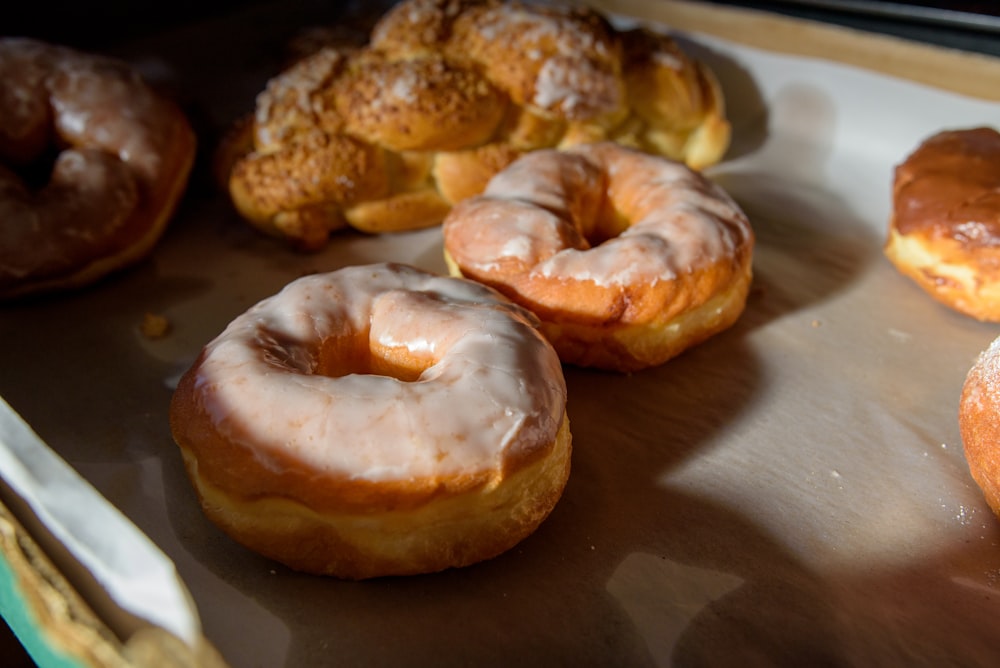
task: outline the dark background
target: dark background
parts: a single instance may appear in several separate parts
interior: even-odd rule
[[[27,0],[19,3],[6,3],[3,13],[1,32],[6,36],[30,36],[81,48],[97,48],[125,40],[139,38],[191,22],[225,15],[238,9],[264,3],[234,0],[210,0],[204,3],[193,0],[176,0],[172,2],[144,2],[132,0],[109,0],[89,1],[51,0],[44,2],[36,0]],[[330,4],[336,4],[338,0],[331,0]]]
[[[757,9],[874,32],[889,34],[916,41],[1000,56],[1000,3],[994,0],[977,2],[949,2],[938,0],[776,0],[763,1],[743,0],[711,0],[711,4],[729,5]]]
[[[1000,56],[1000,1],[946,2],[942,0],[704,0],[711,3],[762,9],[797,17],[834,23],[860,29],[897,35],[905,38]],[[211,0],[207,2],[183,0],[167,3],[150,3],[131,0],[103,0],[96,2],[58,0],[46,2],[5,3],[2,20],[2,34],[33,36],[80,47],[99,48],[122,40],[138,38],[193,21],[215,17],[262,2],[230,0]],[[341,0],[329,0],[324,3],[334,15]],[[648,0],[652,2],[666,2],[670,0]],[[387,4],[385,0],[374,4]]]
[[[705,0],[712,3],[765,10],[796,17],[832,23],[857,29],[888,34],[938,45],[1000,56],[1000,2],[940,2],[929,0],[896,1],[880,0],[869,2],[854,0],[776,0],[767,2],[734,0]],[[189,23],[218,17],[262,2],[219,0],[204,2],[179,0],[169,3],[149,3],[130,0],[104,0],[100,2],[66,1],[34,2],[7,3],[0,16],[0,36],[29,36],[86,49],[100,50],[116,43],[138,39]],[[0,665],[12,667],[33,665],[5,625],[0,625]],[[335,15],[338,0],[330,0],[325,3]]]

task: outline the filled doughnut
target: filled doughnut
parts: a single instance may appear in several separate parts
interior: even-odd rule
[[[229,194],[237,210],[250,223],[307,251],[324,246],[331,231],[349,227],[372,233],[402,231],[439,224],[453,203],[481,191],[491,176],[526,151],[608,139],[681,160],[698,169],[719,161],[729,145],[730,129],[720,88],[710,69],[687,56],[670,37],[639,28],[619,31],[593,9],[548,3],[501,2],[497,0],[403,0],[375,24],[368,42],[361,48],[325,47],[302,59],[270,80],[257,99],[253,120],[238,137],[239,151],[223,145]]]
[[[562,150],[542,150],[523,156],[492,179],[483,194],[458,203],[443,223],[445,256],[451,273],[487,284],[535,313],[564,363],[629,372],[658,365],[735,323],[744,308],[752,276],[753,231],[743,211],[720,187],[683,164],[604,141]]]
[[[535,317],[485,286],[400,265],[376,264],[303,277],[240,315],[205,349],[180,381],[170,405],[170,426],[206,515],[240,543],[296,570],[353,579],[432,572],[485,560],[504,552],[533,532],[559,500],[570,471],[571,438],[566,413],[566,387],[558,356],[537,329]]]
[[[118,60],[25,38],[0,38],[0,218],[0,299],[80,287],[143,258],[159,240],[186,187],[195,154],[195,136],[183,112],[174,103],[150,87],[132,67]]]
[[[966,460],[972,477],[981,489],[988,504],[995,514],[1000,515],[1000,419],[1000,338],[996,338],[979,356],[967,374],[961,394],[959,408],[959,426]]]
[[[982,321],[1000,321],[1000,133],[989,126],[942,131],[924,140],[895,170],[889,232],[884,250],[887,257],[900,272],[911,279],[933,298],[957,311]]]

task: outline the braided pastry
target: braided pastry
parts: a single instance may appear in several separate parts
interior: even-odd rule
[[[709,69],[687,57],[671,38],[644,29],[616,30],[603,16],[590,9],[482,0],[403,0],[376,23],[365,46],[358,48],[322,48],[274,77],[259,95],[253,122],[247,126],[245,151],[235,151],[224,169],[229,191],[238,212],[260,230],[286,238],[302,250],[324,247],[331,231],[349,226],[370,233],[409,230],[439,224],[454,203],[481,192],[489,178],[526,151],[609,140],[683,161],[696,170],[721,160],[731,137],[719,86]]]

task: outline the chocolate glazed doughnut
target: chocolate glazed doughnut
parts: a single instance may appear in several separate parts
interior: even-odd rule
[[[159,240],[185,188],[195,155],[195,135],[180,108],[148,86],[130,66],[117,60],[23,38],[0,39],[0,211],[0,299],[83,286],[144,257]]]

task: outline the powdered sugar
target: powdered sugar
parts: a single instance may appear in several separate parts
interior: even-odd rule
[[[992,404],[1000,401],[1000,337],[996,337],[990,344],[978,357],[970,374],[970,379],[974,378],[979,383],[974,383],[971,387],[972,391],[968,397],[981,409],[988,403]]]

